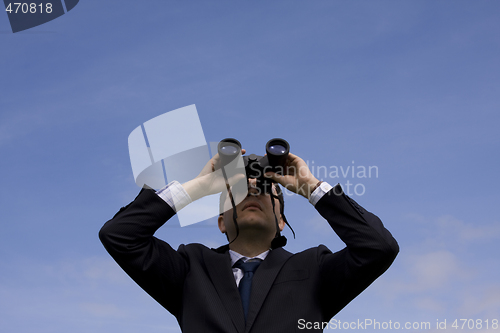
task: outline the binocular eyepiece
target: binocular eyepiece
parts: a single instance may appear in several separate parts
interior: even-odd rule
[[[253,178],[256,179],[257,187],[265,193],[270,193],[273,181],[271,179],[263,177],[265,173],[271,171],[280,174],[284,174],[286,162],[289,152],[289,144],[285,139],[275,138],[268,141],[265,147],[266,151],[266,155],[262,156],[251,154],[247,156],[243,156],[243,160],[247,179]],[[237,157],[241,150],[241,145],[238,140],[231,138],[226,138],[228,139],[221,140],[218,145],[218,150],[221,166],[224,166],[228,164]]]

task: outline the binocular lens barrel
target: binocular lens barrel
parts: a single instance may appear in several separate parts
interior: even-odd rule
[[[266,151],[269,162],[270,165],[274,167],[284,167],[289,153],[289,145],[287,141],[279,138],[275,138],[268,141],[266,145]]]
[[[237,140],[232,138],[228,138],[220,141],[218,145],[218,153],[224,155],[232,156],[238,154],[241,149],[241,143]]]
[[[241,143],[237,140],[232,138],[228,138],[220,141],[218,145],[218,151],[221,163],[221,165],[226,165],[232,161],[238,154],[241,150]]]
[[[283,139],[277,138],[268,141],[266,145],[266,153],[272,155],[279,156],[283,155],[287,156],[289,152],[289,145],[287,141]]]

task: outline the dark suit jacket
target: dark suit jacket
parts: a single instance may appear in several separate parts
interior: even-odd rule
[[[365,210],[345,194],[335,195],[342,192],[340,186],[336,186],[314,206],[347,245],[343,250],[333,253],[323,245],[293,254],[281,248],[271,250],[254,275],[248,317],[245,323],[240,297],[232,271],[227,245],[215,250],[199,244],[181,245],[176,252],[169,244],[154,237],[155,231],[175,214],[171,207],[150,190],[143,190],[133,202],[122,209],[102,227],[99,236],[106,249],[121,267],[148,293],[176,317],[183,332],[188,333],[211,332],[215,333],[236,332],[279,333],[304,332],[299,327],[299,320],[306,322],[327,322],[389,267],[399,250],[397,243],[375,215]]]

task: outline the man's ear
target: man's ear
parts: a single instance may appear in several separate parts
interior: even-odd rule
[[[283,231],[284,228],[286,224],[283,218],[283,215],[280,214],[280,218],[278,222],[278,227],[279,225],[280,232]]]
[[[225,227],[223,214],[220,214],[218,218],[218,225],[219,229],[221,232],[222,233],[226,233],[226,227]]]

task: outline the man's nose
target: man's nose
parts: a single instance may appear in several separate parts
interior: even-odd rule
[[[258,195],[260,194],[260,190],[257,188],[256,179],[252,178],[248,179],[248,194],[251,195]]]
[[[248,195],[256,196],[261,194],[259,189],[255,187],[249,187],[248,191]]]

